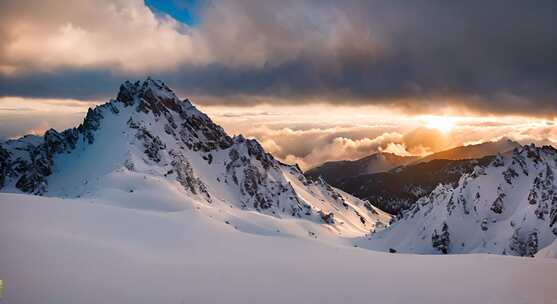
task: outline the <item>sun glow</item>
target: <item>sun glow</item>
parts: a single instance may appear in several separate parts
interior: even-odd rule
[[[432,129],[436,129],[445,134],[450,132],[455,126],[456,125],[454,119],[450,117],[440,116],[429,116],[424,118],[425,124],[426,122],[426,127]]]

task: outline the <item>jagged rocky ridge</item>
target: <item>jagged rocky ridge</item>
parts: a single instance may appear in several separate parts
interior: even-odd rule
[[[539,147],[529,145],[513,149],[512,153],[497,156],[488,165],[476,166],[472,173],[463,174],[456,186],[440,185],[427,196],[422,198],[410,209],[402,213],[399,219],[386,230],[373,234],[370,240],[364,240],[362,246],[373,248],[402,252],[433,253],[463,253],[478,252],[525,256],[533,256],[543,248],[551,245],[557,239],[557,181],[555,176],[557,169],[557,150],[549,146]]]
[[[458,183],[459,179],[463,174],[472,172],[477,165],[484,166],[493,160],[494,156],[487,156],[481,159],[461,160],[454,160],[438,159],[423,163],[399,167],[386,172],[382,172],[362,175],[347,178],[335,183],[330,184],[357,197],[373,202],[375,206],[391,214],[397,215],[413,206],[419,198],[426,196],[430,193],[440,184],[449,184],[455,187]]]
[[[147,80],[122,84],[116,99],[89,110],[81,126],[60,132],[49,129],[42,138],[31,136],[5,142],[0,145],[0,189],[5,192],[21,192],[39,195],[66,197],[92,197],[100,195],[107,189],[115,189],[131,196],[141,182],[133,182],[139,177],[146,179],[162,179],[176,185],[184,192],[184,197],[209,204],[229,205],[248,210],[254,210],[277,217],[297,217],[327,224],[339,232],[352,231],[366,232],[387,224],[391,217],[365,201],[360,200],[330,186],[321,179],[313,181],[306,179],[297,166],[290,166],[281,163],[265,152],[258,142],[241,136],[231,137],[205,114],[199,111],[187,100],[181,100],[162,82],[148,78]]]
[[[371,201],[377,207],[391,214],[397,214],[410,208],[420,198],[429,194],[439,183],[448,184],[455,184],[464,173],[470,173],[476,165],[484,165],[492,159],[498,153],[508,153],[521,144],[506,138],[496,141],[462,146],[432,154],[422,158],[406,156],[399,156],[389,153],[379,152],[354,161],[330,161],[304,172],[306,176],[312,178],[320,176],[329,184],[359,198]]]

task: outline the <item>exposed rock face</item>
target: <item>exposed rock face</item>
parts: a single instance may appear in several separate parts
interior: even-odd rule
[[[321,211],[319,211],[319,214],[323,221],[328,224],[333,224],[335,223],[334,218],[334,213],[324,213]]]
[[[137,132],[136,137],[143,142],[143,145],[145,149],[144,152],[151,160],[158,163],[161,159],[160,151],[166,149],[166,145],[163,143],[159,137],[151,134],[148,130],[143,127],[140,127]]]
[[[322,181],[308,181],[297,166],[290,166],[280,163],[264,150],[257,141],[240,136],[230,137],[206,115],[198,110],[187,100],[180,100],[164,83],[149,78],[144,81],[126,82],[121,85],[116,99],[88,111],[83,123],[79,127],[60,132],[49,129],[41,139],[11,141],[0,146],[0,185],[9,191],[18,191],[35,194],[57,196],[93,195],[101,185],[111,184],[115,179],[126,185],[126,193],[133,193],[134,185],[129,185],[121,179],[142,176],[142,180],[151,179],[170,183],[196,202],[219,204],[257,211],[278,217],[293,216],[335,226],[339,231],[345,228],[368,232],[379,226],[387,225],[390,217],[370,204],[340,192]]]
[[[503,213],[504,207],[504,199],[506,195],[503,191],[501,187],[498,187],[497,190],[497,196],[491,207],[491,209],[494,213],[501,214]]]
[[[16,166],[16,170],[19,174],[19,178],[16,183],[15,186],[22,191],[41,195],[47,190],[47,178],[52,172],[53,163],[52,159],[55,154],[68,152],[75,148],[76,143],[79,136],[79,129],[69,129],[59,134],[55,129],[50,129],[45,132],[42,144],[28,147],[28,160],[16,159],[14,163]],[[87,126],[80,129],[88,133]]]
[[[173,168],[172,172],[176,174],[176,179],[185,189],[193,194],[203,194],[208,202],[211,202],[211,197],[209,193],[205,184],[197,177],[196,177],[190,164],[186,157],[179,151],[171,150],[170,154],[172,158],[171,164]]]
[[[304,213],[311,214],[311,208],[309,208],[301,202],[290,184],[274,178],[280,169],[280,163],[273,158],[270,154],[266,153],[256,141],[252,140],[247,140],[241,136],[233,139],[234,144],[230,148],[228,154],[230,160],[226,165],[226,169],[225,182],[231,182],[240,187],[240,192],[246,196],[243,202],[244,207],[251,206],[256,209],[273,209],[272,212],[277,213],[281,212],[290,214],[293,216],[300,216]]]
[[[31,161],[22,163],[18,170],[24,172],[18,180],[17,179],[16,187],[22,191],[40,195],[46,191],[47,186],[46,177],[52,173],[52,162],[48,155],[42,146],[42,147],[31,152]]]
[[[514,255],[532,257],[537,253],[539,249],[538,244],[538,235],[537,231],[533,231],[525,235],[520,232],[520,228],[517,228],[514,232],[509,243],[509,253]]]
[[[10,164],[11,162],[10,157],[10,153],[5,149],[0,146],[0,189],[4,186],[5,180],[10,172]]]
[[[439,233],[435,229],[432,235],[432,246],[444,254],[447,254],[449,251],[450,239],[450,235],[448,229],[448,225],[444,222]]]
[[[91,145],[94,141],[94,132],[100,127],[103,117],[102,113],[103,109],[102,107],[98,107],[94,109],[89,109],[85,118],[82,124],[78,127],[78,131],[83,135],[85,140]]]

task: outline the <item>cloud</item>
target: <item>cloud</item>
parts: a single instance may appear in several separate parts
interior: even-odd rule
[[[496,140],[507,137],[525,144],[529,143],[557,145],[557,121],[519,116],[457,116],[449,118],[454,122],[454,127],[449,131],[444,133],[434,128],[427,128],[428,122],[421,116],[402,114],[387,108],[358,108],[302,105],[294,107],[254,107],[248,111],[242,107],[202,107],[214,120],[232,134],[243,134],[257,139],[265,148],[277,158],[288,163],[297,163],[305,170],[329,160],[354,160],[380,151],[404,155],[416,155],[421,156],[463,145]],[[272,109],[273,116],[260,116],[251,114],[268,112]]]
[[[386,148],[379,148],[379,151],[382,152],[386,153],[390,153],[402,156],[409,156],[413,155],[409,153],[405,144],[403,143],[396,143],[392,142],[387,144]]]
[[[322,143],[318,146],[313,146],[310,152],[302,156],[294,154],[288,154],[279,158],[288,163],[297,163],[301,168],[305,170],[327,161],[338,160],[351,160],[361,158],[382,150],[382,146],[387,146],[394,141],[398,140],[401,136],[399,133],[394,132],[392,133],[385,133],[374,138],[353,139],[342,137],[334,137],[331,141]],[[273,141],[264,140],[261,144],[273,154],[273,150],[280,152],[284,152],[280,146]]]
[[[140,0],[66,1],[3,1],[0,5],[0,79],[0,96],[23,96],[85,99],[112,98],[119,83],[127,78],[135,79],[150,74],[163,79],[181,94],[196,97],[198,103],[250,106],[264,102],[279,104],[306,104],[315,102],[352,105],[383,104],[403,109],[409,113],[438,111],[446,107],[483,113],[512,113],[552,117],[557,115],[557,31],[554,24],[557,17],[557,4],[552,0],[530,1],[403,2],[383,1],[264,1],[244,0],[212,1],[198,7],[195,26],[182,25],[165,14],[154,14]]]
[[[2,97],[0,101],[0,139],[5,138],[16,138],[27,134],[42,135],[47,129],[52,128],[59,130],[64,130],[68,128],[77,126],[83,119],[88,108],[96,106],[100,102],[94,101],[83,101],[67,99],[25,99],[17,97]]]
[[[339,127],[328,126],[323,128],[302,128],[295,130],[286,127],[279,129],[270,129],[267,125],[249,130],[245,130],[244,134],[261,140],[265,148],[269,148],[265,144],[269,142],[273,144],[269,147],[275,156],[285,159],[290,155],[306,159],[304,162],[312,165],[319,162],[331,159],[339,159],[343,158],[352,159],[363,156],[377,150],[378,145],[385,140],[393,138],[395,133],[388,133],[388,128],[384,128],[371,126],[361,126]],[[280,149],[274,147],[276,144]]]
[[[3,121],[0,125],[0,139],[4,138],[18,138],[28,134],[43,135],[45,131],[51,128],[58,130],[64,130],[70,126],[77,126],[83,119],[85,113],[49,113],[33,111],[31,112],[6,113],[0,110],[0,121]]]
[[[444,134],[438,131],[419,127],[405,133],[395,131],[375,130],[382,133],[365,137],[360,136],[361,129],[356,126],[351,128],[346,127],[341,131],[333,128],[300,130],[294,132],[288,129],[259,131],[255,133],[247,133],[259,140],[265,148],[276,157],[288,163],[297,163],[305,170],[327,161],[336,160],[352,160],[361,158],[377,152],[386,152],[404,156],[422,156],[459,146],[509,138],[524,144],[534,143],[538,145],[548,145],[557,146],[557,121],[548,121],[544,122],[532,121],[512,125],[508,124],[488,128],[469,125],[464,125],[457,127],[448,134]]]
[[[392,131],[392,127],[372,126],[359,126],[355,125],[342,127],[324,126],[320,127],[312,126],[305,128],[301,126],[297,131],[287,127],[271,128],[263,122],[262,126],[243,129],[241,133],[259,140],[265,149],[279,159],[288,163],[297,163],[305,170],[324,162],[334,160],[354,160],[381,151],[387,151],[392,143],[401,143],[404,137],[400,132]],[[401,151],[397,154],[410,155],[409,151]]]
[[[16,97],[0,97],[0,113],[5,112],[52,112],[61,114],[74,113],[85,113],[88,108],[97,106],[102,102],[95,101],[83,101],[68,99],[32,99]]]
[[[0,5],[0,19],[2,43],[0,47],[0,72],[7,74],[30,71],[52,71],[65,68],[107,68],[125,72],[133,72],[156,71],[172,69],[178,65],[193,60],[192,51],[192,37],[182,32],[183,26],[171,18],[156,16],[140,0],[96,1],[58,1],[54,0],[38,1],[3,1]]]
[[[407,151],[413,154],[420,154],[429,153],[441,150],[451,145],[451,141],[456,139],[455,138],[454,134],[445,134],[438,130],[428,128],[420,127],[405,134],[403,140],[405,144]]]

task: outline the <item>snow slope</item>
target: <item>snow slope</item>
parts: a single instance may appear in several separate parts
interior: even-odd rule
[[[132,208],[174,211],[181,210],[192,201],[255,211],[281,218],[302,218],[326,225],[337,233],[349,236],[361,235],[388,224],[390,216],[370,204],[333,188],[321,180],[313,181],[307,180],[298,168],[280,163],[262,149],[257,141],[238,136],[230,137],[206,115],[197,110],[188,100],[181,100],[162,82],[148,78],[144,81],[122,83],[116,99],[90,110],[81,126],[60,133],[54,130],[47,131],[43,139],[9,141],[0,145],[0,187],[3,192],[19,193],[24,192],[53,197],[116,200]],[[148,202],[137,198],[150,197]],[[168,198],[162,204],[161,196]]]
[[[463,175],[455,188],[447,185],[440,185],[428,196],[420,199],[413,208],[404,212],[402,217],[387,230],[375,233],[369,240],[362,240],[363,247],[385,250],[391,248],[401,252],[434,253],[469,253],[479,252],[526,256],[534,256],[537,252],[553,243],[557,237],[557,182],[555,175],[557,169],[557,150],[549,146],[539,147],[530,145],[515,149],[511,153],[497,156],[487,167],[477,166],[472,173]],[[543,256],[556,255],[549,248]]]
[[[257,212],[234,209],[221,209],[202,203],[188,205],[178,211],[133,209],[103,204],[99,199],[67,199],[0,193],[0,241],[3,245],[0,256],[0,277],[4,282],[4,296],[0,302],[13,304],[56,303],[369,303],[553,303],[557,297],[557,263],[555,259],[530,259],[489,255],[424,256],[375,252],[328,242],[324,237],[313,238],[299,225],[309,225],[325,234],[329,231],[321,225],[302,219],[280,219]]]

